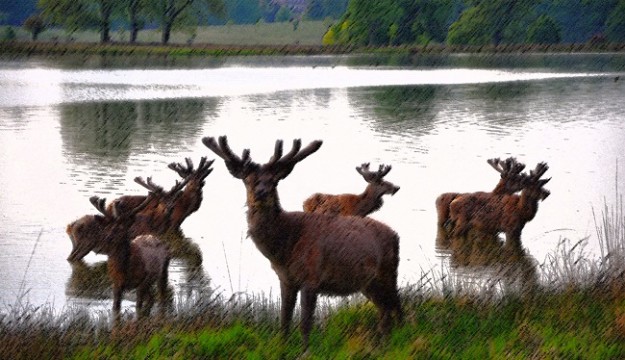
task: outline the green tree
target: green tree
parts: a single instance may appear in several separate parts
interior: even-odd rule
[[[620,0],[613,9],[606,21],[606,35],[609,40],[615,42],[625,42],[625,0]]]
[[[464,39],[469,38],[467,43],[474,44],[482,44],[489,43],[497,45],[503,42],[510,42],[519,41],[519,31],[525,28],[524,23],[528,18],[540,0],[466,0],[470,7],[463,12],[460,17],[450,28],[450,33],[448,37],[448,42],[455,43],[460,39]],[[488,35],[488,42],[484,42],[484,32]],[[458,34],[451,35],[452,27]],[[474,37],[470,36],[473,31],[476,35]],[[520,40],[524,40],[525,36],[521,36]]]
[[[81,29],[96,28],[98,23],[97,13],[93,11],[93,8],[88,0],[38,0],[38,6],[41,10],[41,14],[48,23],[54,25],[58,25],[64,28],[67,32],[71,33]]]
[[[196,24],[201,21],[202,17],[207,17],[211,14],[217,16],[224,16],[226,12],[225,4],[223,0],[154,0],[150,2],[150,9],[154,19],[160,26],[162,33],[161,43],[166,44],[169,42],[172,30],[178,26],[190,25],[193,21]]]
[[[447,44],[483,45],[489,43],[491,35],[488,29],[491,26],[488,20],[478,7],[472,7],[462,13],[459,19],[450,26],[447,37]]]
[[[535,44],[556,44],[561,42],[561,28],[551,16],[542,14],[529,27],[527,33],[527,42]]]
[[[13,28],[10,26],[5,26],[0,32],[0,41],[14,41],[17,37],[15,32]]]
[[[37,40],[38,35],[46,29],[46,24],[42,16],[38,14],[35,14],[30,16],[24,21],[23,25],[24,29],[25,29],[31,33],[31,37],[33,41]]]
[[[349,37],[351,42],[357,45],[369,45],[376,46],[389,44],[391,39],[389,35],[391,32],[391,26],[395,25],[398,29],[398,23],[404,12],[404,11],[395,0],[380,0],[376,1],[362,0],[351,0],[348,5],[346,16],[350,20]]]

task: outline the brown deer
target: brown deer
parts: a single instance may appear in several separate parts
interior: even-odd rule
[[[437,240],[440,245],[444,245],[447,240],[449,234],[448,229],[454,227],[450,220],[450,205],[456,198],[468,195],[487,197],[493,195],[495,196],[503,194],[513,194],[522,190],[524,185],[523,181],[524,177],[521,173],[526,166],[518,162],[515,157],[510,157],[503,161],[498,158],[488,159],[487,163],[500,174],[500,180],[491,192],[463,193],[457,193],[455,192],[442,194],[437,198],[435,203],[438,217],[438,231]]]
[[[323,214],[300,212],[286,212],[281,207],[277,189],[278,182],[288,176],[296,164],[319,149],[323,142],[316,140],[301,150],[301,140],[294,140],[291,151],[283,156],[281,140],[276,141],[274,154],[266,164],[261,165],[251,160],[249,149],[245,149],[240,158],[231,150],[225,136],[221,136],[218,141],[212,137],[206,137],[201,140],[207,147],[224,160],[227,168],[232,176],[243,181],[247,194],[247,210],[248,233],[261,253],[269,260],[280,281],[281,293],[281,328],[284,335],[288,334],[298,291],[302,310],[300,327],[306,349],[318,295],[323,294],[343,296],[360,291],[377,306],[380,316],[380,329],[386,332],[391,330],[393,314],[401,322],[402,314],[397,284],[399,257],[399,237],[389,226],[370,218],[350,216],[331,216]]]
[[[450,203],[450,219],[454,225],[453,236],[467,237],[469,230],[476,230],[480,233],[489,236],[494,236],[503,231],[506,236],[506,246],[516,248],[521,247],[521,233],[526,223],[534,218],[538,209],[538,202],[546,199],[551,193],[542,187],[552,179],[540,179],[548,169],[547,163],[539,163],[534,170],[531,170],[529,175],[524,175],[523,188],[520,195],[512,194],[501,194],[485,196],[481,193],[470,194],[457,197]]]
[[[379,169],[376,173],[369,170],[369,163],[363,163],[360,167],[356,167],[356,171],[361,174],[368,184],[364,192],[358,195],[354,194],[348,194],[334,195],[318,193],[314,194],[304,201],[303,208],[305,212],[311,212],[322,213],[330,215],[350,215],[363,217],[380,209],[383,204],[382,196],[388,194],[393,195],[401,188],[383,179],[391,169],[390,165],[380,165]]]
[[[100,254],[107,254],[101,246],[104,242],[102,229],[107,219],[112,213],[114,207],[118,208],[118,212],[126,213],[139,206],[143,205],[136,222],[131,225],[130,234],[137,236],[145,233],[162,234],[171,227],[170,215],[180,194],[180,190],[184,187],[189,180],[185,179],[181,182],[178,182],[168,191],[157,185],[148,177],[147,182],[140,177],[136,177],[135,181],[150,191],[147,196],[135,195],[126,195],[112,201],[107,208],[101,200],[96,203],[94,198],[90,199],[94,205],[103,215],[86,215],[69,224],[65,230],[72,243],[72,250],[67,259],[70,263],[81,260],[91,251]]]
[[[149,234],[144,234],[137,236],[131,235],[131,229],[140,213],[151,201],[148,196],[140,205],[126,212],[119,212],[119,204],[114,203],[110,212],[104,208],[105,200],[94,196],[90,200],[99,211],[104,215],[105,221],[102,231],[103,241],[101,245],[104,253],[108,255],[107,267],[113,290],[113,312],[116,320],[119,316],[123,292],[127,290],[136,289],[137,294],[136,303],[136,310],[137,316],[148,315],[154,302],[154,296],[152,292],[153,285],[157,284],[162,310],[167,298],[168,268],[170,257],[167,246],[156,236]]]
[[[202,157],[198,166],[195,170],[191,159],[185,157],[186,167],[179,163],[171,163],[167,166],[178,173],[180,177],[188,181],[173,210],[171,216],[171,229],[178,229],[186,218],[199,209],[203,198],[202,190],[205,183],[205,179],[212,171],[211,165],[213,164],[214,160],[207,161],[207,157]]]

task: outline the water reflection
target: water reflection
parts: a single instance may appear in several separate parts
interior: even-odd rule
[[[196,294],[210,289],[210,280],[206,275],[202,265],[202,253],[197,243],[180,233],[170,233],[160,237],[169,247],[172,260],[170,264],[170,288],[173,287],[183,299],[191,298]],[[106,261],[99,261],[91,263],[82,260],[71,263],[71,274],[66,283],[65,295],[73,299],[88,299],[93,300],[112,299],[111,283],[108,274]]]
[[[448,257],[451,265],[458,273],[471,277],[476,277],[490,279],[491,282],[499,282],[503,287],[504,291],[513,291],[523,293],[534,290],[538,284],[537,261],[521,246],[507,246],[499,237],[482,234],[471,230],[466,237],[437,237],[436,246],[439,256]]]
[[[180,153],[185,151],[195,143],[207,116],[218,110],[220,102],[217,98],[204,99],[122,102],[81,103],[60,106],[60,133],[69,175],[73,181],[82,184],[79,191],[122,194],[117,190],[122,189],[130,166],[144,167],[155,161],[154,157],[163,159],[164,164],[180,157]],[[151,174],[135,173],[131,176],[150,176]],[[150,160],[143,160],[141,156],[150,156]]]

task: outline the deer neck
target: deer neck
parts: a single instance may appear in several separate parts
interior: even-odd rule
[[[378,210],[383,204],[382,196],[383,194],[378,191],[376,191],[376,187],[373,185],[368,185],[364,192],[359,195],[359,200],[355,210],[355,215],[361,216],[365,216],[373,212]]]
[[[115,282],[124,281],[125,275],[129,270],[130,266],[129,266],[131,254],[130,246],[130,242],[127,238],[120,242],[118,238],[117,240],[112,242],[108,252],[108,265],[109,273]]]
[[[292,234],[286,214],[281,207],[277,191],[275,189],[262,199],[258,199],[252,192],[248,190],[247,203],[248,209],[247,213],[248,229],[248,234],[252,239],[257,247],[265,257],[269,259],[272,264],[281,264],[283,261],[283,255],[287,249],[286,243]]]

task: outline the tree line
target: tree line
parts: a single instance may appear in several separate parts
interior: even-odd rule
[[[287,4],[273,0],[25,0],[0,6],[0,24],[8,17],[10,23],[22,25],[25,29],[31,32],[34,41],[49,26],[61,27],[68,33],[88,29],[94,29],[100,33],[100,42],[106,43],[111,41],[111,30],[116,29],[128,29],[130,43],[136,42],[139,31],[148,28],[159,28],[161,32],[161,43],[168,44],[172,30],[192,29],[200,25],[222,25],[227,23],[244,24],[253,24],[259,22],[269,22],[298,21],[302,19],[319,20],[327,18],[339,19],[344,13],[349,0],[308,0],[304,12],[296,12]]]
[[[576,43],[591,41],[625,42],[625,0],[375,0],[308,0],[304,13],[294,12],[292,8],[276,0],[24,0],[0,6],[0,24],[3,18],[15,18],[15,12],[28,12],[32,15],[21,24],[33,34],[33,39],[48,26],[60,26],[70,33],[78,30],[94,29],[100,33],[100,42],[110,42],[112,29],[128,29],[130,43],[136,42],[139,31],[146,28],[160,28],[162,33],[161,42],[167,44],[173,30],[228,23],[243,24],[266,22],[298,21],[302,19],[318,20],[332,18],[334,22],[323,38],[323,44],[336,45],[377,46],[438,43],[471,45],[535,43],[539,44]]]
[[[346,11],[340,21],[330,28],[324,37],[323,44],[347,44],[361,46],[377,46],[413,44],[425,45],[431,43],[473,45],[489,45],[530,43],[535,44],[577,43],[589,41],[625,42],[625,0],[435,0],[350,0]]]

